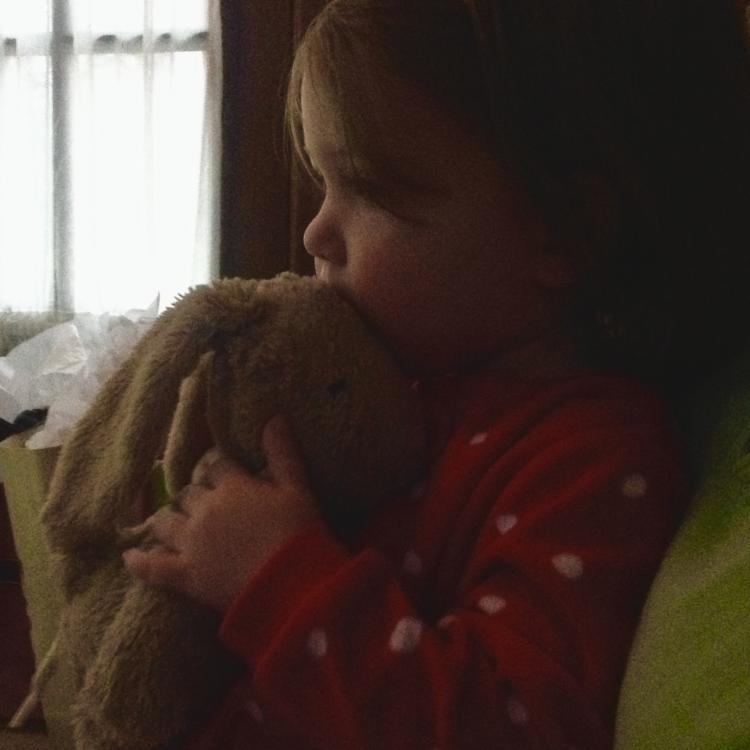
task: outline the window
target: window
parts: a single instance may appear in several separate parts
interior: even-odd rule
[[[19,311],[116,312],[148,307],[159,293],[162,309],[189,286],[210,280],[216,269],[219,77],[218,11],[209,0],[1,0],[0,5],[0,309]]]

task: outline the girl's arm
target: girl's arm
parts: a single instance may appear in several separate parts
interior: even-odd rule
[[[252,669],[255,694],[248,720],[262,737],[298,735],[301,747],[349,750],[356,748],[564,748],[611,748],[614,710],[619,682],[642,602],[672,528],[674,503],[682,488],[674,458],[656,447],[647,429],[641,434],[573,433],[539,453],[509,482],[499,465],[483,476],[465,502],[477,515],[466,557],[450,563],[450,544],[442,551],[444,572],[453,565],[458,587],[451,602],[419,602],[406,593],[409,577],[419,572],[415,556],[410,571],[372,548],[353,557],[319,524],[308,527],[287,542],[249,582],[224,619],[220,637]]]

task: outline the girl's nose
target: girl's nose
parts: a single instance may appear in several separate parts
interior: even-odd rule
[[[323,259],[337,265],[343,265],[346,257],[345,245],[338,226],[332,216],[322,207],[304,231],[303,238],[303,243],[308,253],[315,257]]]

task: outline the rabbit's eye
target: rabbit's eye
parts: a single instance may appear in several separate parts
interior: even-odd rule
[[[348,382],[346,378],[342,378],[329,385],[327,389],[330,396],[334,398],[338,397],[348,389]]]

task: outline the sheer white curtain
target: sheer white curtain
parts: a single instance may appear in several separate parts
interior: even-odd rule
[[[188,287],[216,277],[218,270],[218,213],[220,134],[221,60],[218,0],[0,0],[0,310],[28,312],[119,312],[148,307],[159,294],[162,309]]]

